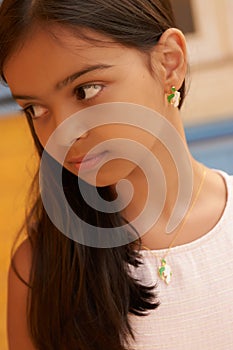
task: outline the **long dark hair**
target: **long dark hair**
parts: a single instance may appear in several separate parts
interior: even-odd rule
[[[159,306],[154,287],[144,286],[131,275],[129,267],[137,268],[142,262],[139,254],[130,244],[114,248],[95,248],[82,245],[67,237],[59,231],[50,220],[43,206],[38,187],[38,172],[33,181],[33,193],[37,193],[26,221],[27,236],[32,245],[33,257],[29,284],[24,281],[29,287],[28,310],[28,325],[32,340],[37,349],[46,350],[115,350],[127,350],[129,336],[135,337],[128,318],[129,313],[144,317],[149,311]],[[157,0],[33,0],[4,0],[0,8],[0,74],[4,80],[3,67],[9,57],[25,39],[27,34],[35,23],[44,25],[57,24],[71,28],[76,35],[90,41],[93,39],[86,36],[84,29],[88,28],[100,33],[125,46],[136,48],[142,52],[149,53],[165,30],[175,25],[172,9],[169,1]],[[111,214],[97,211],[89,207],[83,199],[78,189],[76,176],[63,169],[63,184],[67,199],[75,212],[82,218],[96,227],[120,227],[124,222],[119,212]],[[42,156],[43,149],[34,130],[30,115],[26,115],[38,154]],[[102,187],[98,189],[102,197],[110,201],[115,198],[109,187]],[[49,161],[48,166],[48,177],[52,181],[56,181],[53,171],[59,164]],[[96,200],[92,186],[85,183],[87,192]],[[182,103],[185,91],[185,81],[181,89]],[[17,269],[12,259],[12,264],[17,274]]]

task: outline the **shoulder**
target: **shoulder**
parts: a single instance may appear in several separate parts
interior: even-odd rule
[[[18,248],[15,253],[13,257],[14,264],[16,268],[17,274],[11,264],[8,273],[8,283],[7,306],[7,328],[9,348],[11,350],[35,350],[35,349],[30,339],[27,326],[27,300],[29,292],[29,288],[27,284],[29,283],[32,258],[32,249],[30,241],[27,238]]]
[[[30,272],[32,259],[32,248],[31,243],[29,239],[25,239],[19,246],[14,254],[12,259],[17,270],[22,278],[28,283],[29,283]],[[14,276],[15,275],[16,277],[16,274],[12,266],[13,265],[10,265],[9,272],[9,278]]]

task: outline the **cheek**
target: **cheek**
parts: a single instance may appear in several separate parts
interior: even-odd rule
[[[54,125],[51,125],[51,123],[49,123],[41,119],[37,119],[39,120],[32,121],[33,127],[36,134],[39,140],[43,147],[45,147],[50,138],[54,131]]]
[[[98,132],[98,142],[102,144],[102,149],[109,151],[109,166],[106,164],[105,169],[109,174],[112,169],[112,173],[116,173],[118,179],[120,174],[124,175],[130,171],[139,164],[148,156],[149,152],[153,150],[156,140],[154,136],[150,133],[138,127],[122,125],[111,125],[102,127],[95,131]],[[104,145],[105,141],[107,143]]]
[[[151,151],[155,142],[155,138],[149,133],[137,127],[122,125],[115,125],[107,125],[93,129],[92,130],[87,138],[76,144],[76,148],[72,149],[78,154],[87,152],[96,145],[100,146],[109,151],[109,157],[107,157],[105,162],[100,168],[98,172],[94,169],[84,173],[80,172],[72,166],[64,164],[64,165],[69,171],[78,176],[83,180],[94,186],[100,187],[112,185],[117,183],[122,179],[126,178],[138,165],[140,165],[147,156],[149,151]],[[41,120],[38,124],[35,120],[34,125],[35,132],[44,148],[53,132],[53,128],[48,125],[42,125]],[[102,144],[106,141],[108,141],[106,147]],[[59,137],[59,143],[61,140]]]
[[[120,151],[122,148],[122,154],[128,155],[126,153],[130,150],[136,149],[137,145],[140,146],[140,145],[149,150],[151,150],[153,146],[155,141],[155,137],[150,133],[146,130],[132,125],[117,125],[115,126],[109,126],[105,127],[103,134],[102,134],[105,140],[112,140],[112,144],[114,145],[114,140],[116,140],[117,147],[113,147],[113,150]]]
[[[94,186],[100,187],[113,185],[118,183],[122,179],[127,178],[134,169],[139,166],[140,167],[147,156],[149,151],[151,151],[155,142],[155,138],[150,134],[136,127],[116,126],[111,126],[109,125],[95,130],[95,138],[98,139],[98,144],[109,140],[108,146],[102,147],[110,152],[109,153],[104,162],[99,169],[90,169],[90,171],[84,172],[76,170],[71,166],[66,168],[70,171],[81,178],[81,179]]]
[[[127,99],[128,97],[129,102],[133,102],[136,104],[151,108],[153,110],[163,114],[164,109],[165,105],[164,102],[166,101],[165,98],[164,90],[161,84],[156,77],[152,77],[149,72],[143,72],[140,77],[140,74],[137,75],[137,80],[132,80],[127,82],[126,93]]]

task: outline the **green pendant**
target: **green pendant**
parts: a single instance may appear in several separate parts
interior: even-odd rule
[[[169,266],[164,258],[161,259],[161,264],[159,268],[158,269],[158,274],[161,279],[167,284],[169,284],[171,280],[172,274],[171,267]]]

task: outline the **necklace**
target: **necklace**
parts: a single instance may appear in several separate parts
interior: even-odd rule
[[[200,184],[195,197],[192,204],[189,209],[184,220],[183,221],[179,229],[174,237],[171,242],[166,252],[161,259],[161,257],[160,257],[148,248],[149,247],[143,246],[142,247],[150,251],[155,257],[160,259],[160,264],[158,268],[158,275],[162,281],[163,280],[166,284],[169,284],[171,280],[172,274],[172,270],[169,264],[167,264],[167,257],[176,240],[180,234],[192,211],[193,207],[194,207],[201,192],[204,182],[206,175],[206,168],[202,165],[203,168],[202,177]]]

